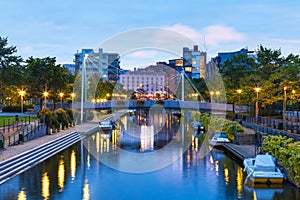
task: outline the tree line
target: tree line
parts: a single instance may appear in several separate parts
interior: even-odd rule
[[[26,90],[24,100],[29,99],[34,99],[33,103],[41,102],[43,96],[43,92],[46,91],[49,93],[49,99],[53,100],[54,103],[61,100],[58,94],[61,91],[65,94],[69,94],[73,91],[74,75],[70,74],[67,69],[64,68],[60,65],[56,64],[56,58],[54,57],[37,58],[31,57],[24,59],[20,56],[16,55],[17,51],[16,46],[8,46],[8,39],[0,36],[0,98],[1,104],[7,105],[10,104],[16,104],[20,102],[20,90]]]
[[[284,87],[287,86],[286,95],[289,109],[297,105],[299,110],[300,74],[300,60],[299,55],[291,54],[287,56],[283,56],[280,49],[270,49],[260,45],[256,51],[255,55],[251,56],[244,54],[239,54],[233,57],[222,64],[218,64],[219,75],[193,81],[199,91],[207,101],[211,101],[211,88],[219,89],[221,84],[225,89],[225,94],[220,93],[217,101],[235,104],[247,105],[253,107],[256,100],[256,93],[254,88],[258,87],[261,89],[258,96],[259,104],[261,108],[269,113],[281,106],[284,99]],[[74,83],[80,82],[80,75],[76,78],[66,69],[56,63],[56,57],[37,58],[31,57],[24,59],[16,54],[17,50],[16,46],[8,46],[8,39],[0,36],[0,104],[14,104],[20,102],[20,96],[19,91],[25,88],[26,94],[25,99],[32,99],[41,103],[44,90],[49,92],[49,99],[52,99],[54,103],[60,101],[59,92],[64,92],[66,100],[71,100],[70,94],[73,92]],[[86,95],[88,99],[104,98],[108,94],[112,94],[115,90],[119,93],[126,93],[120,84],[107,82],[102,80],[98,81],[99,77],[90,77],[89,81],[90,85]],[[78,95],[81,89],[77,88]],[[240,89],[241,93],[236,92]]]
[[[223,101],[229,103],[237,105],[237,104],[246,105],[253,107],[257,97],[254,88],[260,88],[258,96],[258,101],[261,108],[261,112],[271,113],[277,109],[282,109],[282,104],[284,100],[284,87],[286,90],[286,98],[288,109],[297,108],[299,111],[300,83],[300,59],[298,55],[289,54],[287,57],[283,56],[280,49],[270,49],[260,45],[253,55],[250,56],[246,54],[238,54],[227,60],[222,64],[217,64],[221,81],[224,86],[226,93],[218,100],[221,102]],[[207,88],[207,83],[212,82],[216,83],[216,77],[211,77],[207,80],[203,79],[202,80],[194,81],[198,89],[208,97],[210,96],[209,92]],[[221,86],[216,86],[217,88]]]

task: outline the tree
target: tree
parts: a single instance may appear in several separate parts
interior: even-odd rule
[[[4,90],[8,87],[15,86],[19,88],[24,84],[23,72],[23,68],[21,64],[23,59],[19,56],[14,55],[17,51],[16,47],[14,46],[7,46],[8,42],[7,38],[4,38],[0,36],[0,82],[1,86],[0,93],[0,97],[2,100],[7,98],[7,97]]]
[[[54,57],[37,58],[29,57],[26,61],[25,74],[27,85],[28,85],[29,93],[33,98],[40,98],[40,106],[43,99],[41,99],[43,91],[47,90],[50,94],[49,98],[53,100],[54,104],[59,99],[58,94],[59,91],[63,91],[67,89],[67,85],[70,83],[70,78],[74,79],[61,65],[56,65],[56,58]]]

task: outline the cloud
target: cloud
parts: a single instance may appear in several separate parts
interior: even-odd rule
[[[202,43],[205,41],[206,45],[213,46],[218,46],[222,44],[223,43],[236,42],[240,42],[245,40],[246,36],[243,34],[237,31],[232,27],[227,26],[223,25],[213,25],[205,27],[200,30],[197,30],[191,27],[184,25],[180,24],[176,24],[171,26],[166,27],[166,28],[180,33],[194,40],[198,43]]]
[[[30,46],[24,46],[26,47],[21,47],[19,51],[20,53],[25,54],[30,54],[34,53],[34,51],[32,47]]]
[[[203,31],[205,35],[206,43],[209,45],[216,46],[224,42],[239,42],[244,41],[246,37],[241,33],[237,32],[234,28],[221,25],[216,25],[212,26],[209,26],[204,28]]]
[[[282,43],[299,44],[300,44],[300,40],[287,39],[277,38],[272,38],[274,39],[269,39],[272,41]]]

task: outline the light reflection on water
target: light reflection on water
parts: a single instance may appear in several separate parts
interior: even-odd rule
[[[136,174],[121,172],[106,166],[99,162],[93,155],[89,153],[90,149],[98,149],[98,154],[114,154],[116,150],[123,143],[122,134],[116,130],[111,133],[110,139],[104,134],[99,132],[92,136],[85,147],[80,143],[76,144],[55,156],[25,172],[0,186],[1,199],[83,199],[87,200],[92,199],[141,199],[152,200],[154,196],[158,199],[260,199],[299,199],[300,196],[299,191],[290,185],[281,190],[264,189],[260,190],[251,190],[244,185],[244,181],[245,175],[241,166],[224,154],[219,152],[212,152],[202,159],[199,156],[202,138],[195,136],[189,137],[191,145],[186,152],[181,148],[180,150],[183,155],[179,158],[174,154],[169,155],[177,160],[170,165],[162,169],[147,173]],[[145,144],[144,149],[149,148],[153,143],[153,149],[158,145],[163,145],[162,141],[157,139],[163,135],[154,135],[154,139],[150,133],[150,139],[142,142],[138,142],[135,150],[129,149],[135,153],[147,155],[150,153],[140,151],[141,146]],[[172,126],[176,126],[176,120],[170,119],[166,121]],[[166,131],[164,137],[173,138],[173,135]],[[129,141],[135,145],[135,139]]]
[[[41,183],[42,181],[42,195],[43,199],[48,200],[50,195],[50,182],[49,177],[47,172],[45,172],[42,176]]]

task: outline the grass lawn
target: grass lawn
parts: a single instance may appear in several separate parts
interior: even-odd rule
[[[16,121],[15,122],[15,117],[13,116],[0,116],[0,126],[2,126],[15,123]],[[25,117],[19,117],[19,122],[23,121],[24,123],[26,119],[26,123],[29,119],[29,117],[27,116]],[[34,116],[30,116],[30,120],[34,120],[38,118]]]

